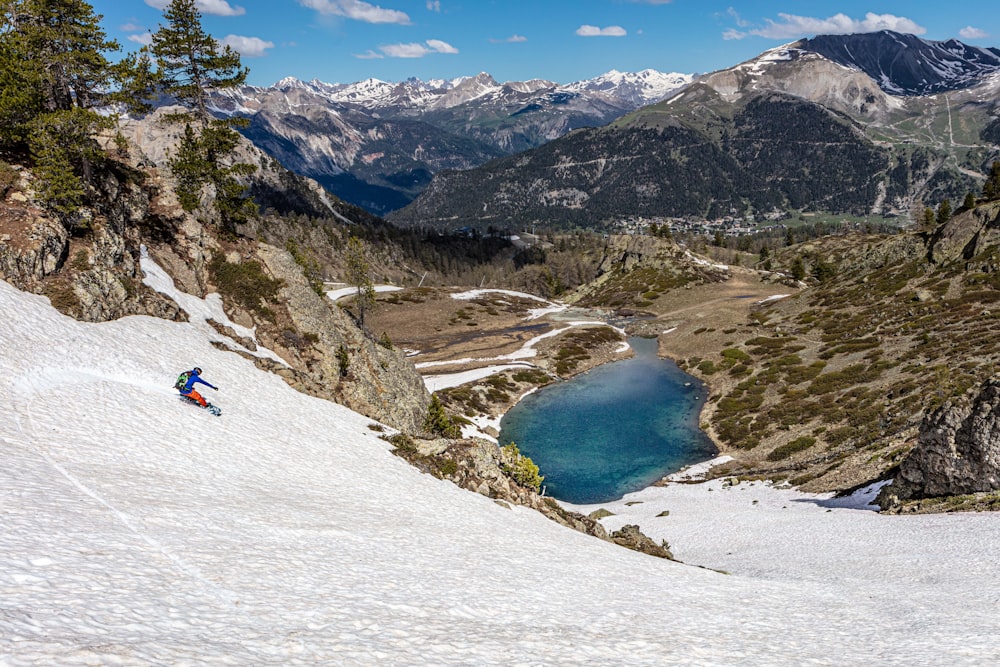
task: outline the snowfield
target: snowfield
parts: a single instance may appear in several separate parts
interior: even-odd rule
[[[651,558],[566,529],[525,508],[509,508],[418,471],[397,457],[369,426],[371,420],[337,405],[298,393],[236,354],[217,350],[200,326],[137,316],[102,324],[79,323],[50,309],[46,299],[0,286],[0,665],[907,665],[1000,665],[1000,515],[888,517],[816,497],[755,484],[724,488],[719,482],[651,489],[607,506],[618,513],[607,525],[636,520],[656,539],[666,538],[686,565]],[[224,410],[221,418],[182,403],[170,388],[178,372],[197,364],[221,391],[206,394]]]

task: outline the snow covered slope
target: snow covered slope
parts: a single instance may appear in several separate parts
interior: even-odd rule
[[[217,350],[198,326],[137,316],[102,324],[78,323],[51,310],[45,299],[0,284],[0,665],[194,664],[285,665],[985,665],[998,663],[1000,516],[880,517],[867,510],[824,506],[825,500],[757,486],[725,489],[715,484],[652,489],[639,505],[616,504],[616,512],[634,511],[649,532],[669,537],[677,553],[693,562],[726,563],[731,575],[652,558],[567,530],[529,510],[505,507],[422,473],[392,455],[362,415],[298,393],[238,355]],[[210,396],[225,412],[219,419],[180,402],[170,387],[178,371],[195,363],[221,391]]]

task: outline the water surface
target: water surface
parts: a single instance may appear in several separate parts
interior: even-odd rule
[[[547,495],[575,504],[598,503],[620,498],[625,493],[636,491],[685,466],[714,457],[717,449],[698,427],[698,414],[706,394],[703,384],[680,370],[673,362],[656,357],[656,339],[631,338],[635,358],[606,364],[564,382],[549,386],[526,397],[502,418],[500,437],[501,445],[512,441],[541,468]]]

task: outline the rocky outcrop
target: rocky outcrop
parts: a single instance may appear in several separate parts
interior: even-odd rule
[[[946,264],[950,262],[971,262],[989,247],[1000,245],[1000,202],[991,202],[956,215],[947,222],[936,229],[930,241],[928,255],[930,260],[936,264]],[[1000,267],[995,259],[984,259],[980,265],[969,266],[970,271],[993,272],[1000,271]]]
[[[675,560],[666,541],[658,545],[650,538],[641,532],[638,525],[629,524],[614,532],[610,536],[612,541],[621,546],[650,555],[671,560]]]
[[[302,347],[300,334],[305,335],[312,353],[302,366],[319,391],[312,392],[406,432],[415,433],[420,430],[430,398],[422,379],[401,351],[377,344],[329,299],[316,293],[289,252],[261,243],[255,253],[271,275],[283,282],[278,297],[287,309],[294,328],[282,330],[281,336],[262,341],[266,346],[277,348]],[[347,354],[346,368],[342,371],[338,353],[342,345]],[[283,358],[290,358],[292,354],[283,354]]]
[[[901,464],[899,473],[892,484],[884,488],[876,502],[884,509],[891,509],[902,501],[943,496],[954,496],[1000,490],[1000,378],[994,378],[984,383],[972,400],[960,403],[947,403],[927,417],[921,426],[917,444]]]
[[[149,215],[149,196],[136,181],[135,174],[110,171],[101,174],[90,204],[81,208],[76,214],[63,220],[42,209],[34,201],[31,174],[23,171],[17,187],[0,204],[0,276],[20,289],[47,295],[55,308],[82,321],[100,322],[134,314],[145,314],[172,319],[178,317],[178,310],[173,303],[144,286],[139,265],[141,226]]]
[[[425,472],[451,481],[462,488],[475,492],[503,503],[521,505],[535,509],[554,521],[572,529],[606,540],[610,539],[604,527],[592,518],[564,509],[554,500],[543,496],[533,489],[521,485],[506,473],[501,449],[496,443],[479,438],[455,440],[447,439],[415,439],[400,435],[385,438],[395,446],[395,453]]]
[[[395,446],[394,452],[425,472],[450,481],[463,488],[494,499],[501,503],[517,504],[535,509],[557,523],[586,534],[653,556],[674,560],[666,541],[659,545],[640,531],[638,526],[628,525],[610,535],[596,519],[565,509],[554,500],[543,496],[533,489],[523,486],[505,472],[503,453],[496,443],[478,438],[457,440],[445,439],[416,439],[398,434],[384,438]]]

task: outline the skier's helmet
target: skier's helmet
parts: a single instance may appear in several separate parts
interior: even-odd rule
[[[197,375],[200,375],[202,372],[201,368],[197,367],[195,367],[192,372]]]

